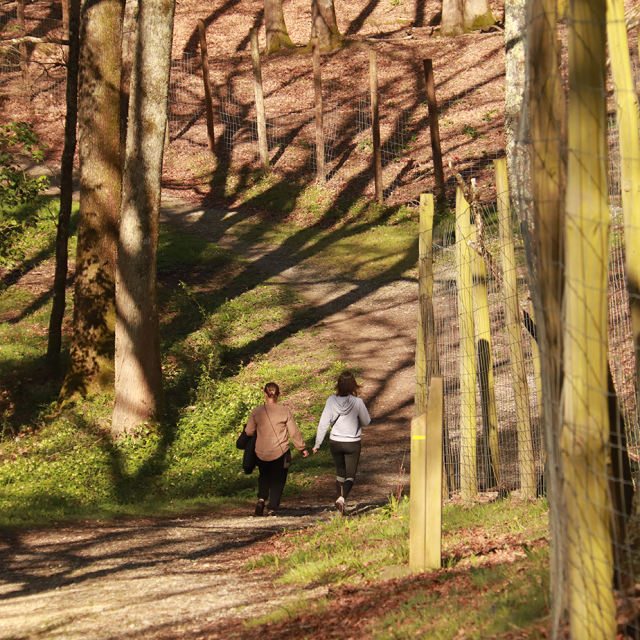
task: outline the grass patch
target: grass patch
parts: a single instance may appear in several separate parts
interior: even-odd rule
[[[391,500],[384,508],[349,518],[336,517],[307,531],[288,532],[260,544],[255,558],[245,565],[246,570],[267,569],[280,581],[308,588],[318,585],[332,585],[327,596],[311,603],[304,599],[249,623],[261,637],[343,637],[343,630],[356,623],[362,636],[384,640],[425,637],[447,640],[464,631],[464,637],[476,639],[495,637],[524,630],[529,638],[542,638],[541,630],[548,612],[548,564],[546,502],[526,503],[504,500],[467,509],[455,505],[443,508],[443,569],[418,576],[406,576],[408,565],[409,499]],[[455,562],[446,562],[455,555]]]
[[[408,565],[409,500],[405,497],[399,502],[392,496],[386,506],[373,512],[346,518],[335,517],[330,523],[322,524],[307,532],[291,532],[263,544],[261,556],[250,561],[246,569],[266,567],[279,571],[279,579],[286,583],[307,584],[316,583],[320,584],[337,583],[357,584],[365,580],[376,580],[383,566]],[[445,566],[453,567],[464,561],[471,566],[479,566],[486,560],[486,556],[512,544],[524,548],[545,537],[548,529],[546,500],[528,504],[504,499],[490,504],[478,505],[470,510],[456,505],[443,507],[443,560]],[[491,542],[497,537],[503,539],[497,546]]]
[[[245,477],[241,467],[241,454],[234,443],[252,408],[263,401],[261,388],[269,379],[279,382],[284,400],[292,409],[306,440],[313,436],[324,402],[344,366],[334,345],[323,341],[305,302],[291,288],[272,282],[266,274],[232,253],[196,237],[168,228],[161,228],[159,256],[162,353],[166,402],[166,419],[157,429],[146,428],[115,442],[108,436],[113,397],[105,395],[88,398],[59,410],[55,403],[64,372],[49,371],[44,360],[50,302],[43,284],[44,294],[12,283],[0,295],[0,378],[4,382],[0,396],[0,419],[4,428],[0,448],[0,526],[11,527],[74,518],[146,515],[217,506],[254,498],[258,473]],[[52,270],[54,224],[25,239],[17,268],[47,267]],[[309,484],[311,478],[333,468],[328,454],[304,460],[295,454],[286,494],[290,496]]]

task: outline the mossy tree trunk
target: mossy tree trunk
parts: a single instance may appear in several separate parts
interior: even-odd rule
[[[559,434],[560,398],[563,374],[561,316],[563,292],[562,272],[564,239],[564,203],[566,172],[564,112],[566,105],[560,72],[555,0],[533,0],[528,3],[526,52],[531,141],[531,179],[534,239],[533,263],[529,264],[530,271],[536,275],[537,286],[531,289],[537,323],[537,333],[542,355],[541,361],[544,408],[544,434],[547,457],[546,473],[550,528],[550,581],[552,596],[551,623],[556,638],[566,607],[565,583],[566,577],[566,556],[563,552],[562,541],[565,537],[563,514],[565,510],[561,471],[562,463],[558,443]]]
[[[333,0],[311,0],[311,30],[310,41],[312,42],[317,39],[320,50],[328,50],[338,48],[342,43],[343,38],[337,26],[335,7]]]
[[[116,392],[112,429],[115,434],[133,431],[138,425],[158,420],[162,403],[162,381],[157,294],[157,256],[162,164],[166,124],[174,9],[174,0],[140,0],[132,76],[123,189],[123,199],[118,250],[116,347]]]
[[[465,31],[473,31],[487,28],[496,23],[495,19],[489,6],[488,0],[465,0],[464,5],[464,27]]]
[[[98,3],[86,0],[82,9],[80,40],[78,115],[80,173],[80,218],[78,230],[73,327],[69,366],[60,397],[63,401],[77,394],[84,395],[114,387],[115,278],[118,226],[121,197],[120,111],[121,44],[124,0],[103,0]]]
[[[568,132],[568,171],[566,209],[564,356],[564,406],[561,444],[565,479],[567,535],[566,542],[569,564],[569,610],[572,638],[579,640],[603,640],[616,637],[616,608],[613,595],[613,558],[611,540],[610,496],[606,472],[610,431],[608,408],[608,267],[610,218],[608,209],[605,69],[606,47],[605,36],[606,0],[572,0],[569,33],[569,78],[570,90]]]
[[[283,10],[282,0],[264,0],[264,8],[266,39],[265,53],[268,55],[276,52],[283,48],[295,49],[295,46],[289,36],[285,22]]]

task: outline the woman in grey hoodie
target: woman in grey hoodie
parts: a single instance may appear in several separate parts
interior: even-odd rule
[[[360,456],[362,427],[370,424],[371,419],[363,401],[357,397],[359,386],[355,378],[351,372],[346,371],[340,374],[336,387],[336,393],[327,400],[318,426],[316,439],[313,453],[317,452],[323,441],[329,427],[331,427],[330,442],[330,449],[336,468],[336,488],[337,494],[336,507],[344,516],[345,510],[345,501],[353,485]]]

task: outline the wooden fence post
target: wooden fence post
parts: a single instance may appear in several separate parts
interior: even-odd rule
[[[250,32],[251,49],[254,83],[254,88],[258,137],[258,145],[262,168],[265,170],[269,170],[269,161],[265,110],[261,69],[257,30],[253,27]]]
[[[423,412],[411,421],[411,456],[410,489],[410,569],[413,572],[421,572],[425,570],[426,511],[426,449],[427,413]]]
[[[316,137],[316,154],[317,176],[321,181],[325,181],[326,177],[325,158],[325,144],[323,120],[323,104],[320,50],[318,40],[314,39],[312,43],[313,55],[313,68],[315,99],[315,115]]]
[[[443,475],[443,394],[444,390],[443,379],[442,375],[433,375],[430,382],[426,430],[426,514],[425,537],[425,569],[439,569],[441,565],[442,511]]]
[[[485,450],[488,454],[484,459],[484,473],[487,486],[492,486],[492,480],[499,486],[501,481],[497,410],[493,369],[491,329],[491,323],[487,287],[486,265],[483,257],[476,252],[472,251],[473,292],[475,302],[474,311],[475,333],[477,345],[477,372],[480,392]],[[470,228],[470,239],[473,243],[477,243],[477,231],[474,223]]]
[[[625,18],[624,2],[620,0],[607,0],[607,25],[609,49],[615,90],[616,108],[621,165],[622,201],[624,224],[626,271],[630,304],[632,331],[635,354],[636,391],[640,394],[640,146],[638,119],[638,96],[632,70]]]
[[[382,171],[380,141],[379,106],[378,83],[377,58],[377,54],[374,49],[370,49],[370,87],[372,118],[373,158],[373,164],[375,180],[375,198],[378,203],[383,203],[383,192]]]
[[[432,60],[426,58],[423,62],[426,84],[426,88],[428,108],[428,113],[435,181],[435,191],[437,199],[440,204],[445,201],[445,185],[439,129],[439,120]]]
[[[416,374],[415,415],[417,416],[426,411],[427,401],[427,391],[431,375],[439,372],[438,358],[436,348],[435,332],[433,312],[433,259],[432,248],[434,205],[432,194],[420,194],[419,223],[419,257],[418,268],[419,290],[418,323],[416,358]]]
[[[476,443],[477,439],[476,414],[476,391],[475,387],[476,375],[474,339],[473,286],[472,267],[473,255],[468,243],[471,237],[470,208],[464,197],[462,190],[458,186],[456,194],[456,256],[460,359],[459,367],[460,389],[460,477],[461,495],[463,503],[468,505],[472,503],[477,493]]]
[[[213,114],[213,109],[211,91],[208,60],[205,25],[203,20],[198,20],[198,27],[200,39],[200,44],[204,91],[208,140],[209,148],[213,155],[215,152],[215,140]]]
[[[495,160],[495,172],[499,219],[499,228],[505,316],[510,358],[513,391],[516,408],[516,421],[521,498],[535,498],[536,488],[534,455],[530,419],[529,395],[523,348],[521,316],[517,288],[517,275],[510,203],[507,174],[507,160]]]
[[[608,275],[610,217],[608,202],[605,65],[606,61],[606,0],[574,0],[570,3],[569,30],[569,72],[568,153],[565,234],[565,291],[563,333],[564,378],[563,393],[563,423],[561,443],[566,501],[566,547],[569,570],[569,615],[572,639],[603,640],[616,637],[616,605],[612,584],[614,572],[611,533],[611,495],[606,474],[611,428],[608,412]]]

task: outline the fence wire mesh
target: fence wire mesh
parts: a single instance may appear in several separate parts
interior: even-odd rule
[[[545,476],[550,512],[550,563],[552,594],[552,637],[591,638],[640,638],[636,583],[640,581],[640,513],[637,490],[639,437],[635,337],[640,335],[638,283],[640,271],[640,222],[637,196],[640,179],[636,79],[622,2],[571,0],[563,26],[556,26],[555,14],[546,14],[542,2],[531,0],[527,70],[531,137],[521,135],[517,149],[521,157],[532,161],[517,179],[517,213],[521,226],[541,356],[542,410],[546,457]]]
[[[447,497],[457,501],[486,501],[521,490],[520,458],[526,458],[535,471],[534,494],[542,489],[543,467],[543,452],[539,410],[539,385],[531,333],[520,320],[510,325],[505,314],[504,284],[505,275],[501,260],[496,206],[475,205],[482,222],[484,257],[479,254],[478,234],[469,206],[457,214],[463,221],[462,227],[452,220],[427,231],[433,241],[432,258],[433,288],[432,303],[437,365],[427,363],[426,372],[416,371],[418,378],[428,380],[436,368],[444,378],[445,426],[445,444],[444,457]],[[515,240],[515,263],[508,266],[514,273],[518,297],[526,314],[530,311],[523,243],[516,223],[510,218]],[[522,347],[520,363],[510,360],[509,330],[518,331]],[[512,379],[512,367],[522,365],[525,375],[524,383],[515,389]],[[526,425],[518,414],[516,394],[520,394],[527,407]]]

